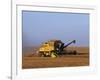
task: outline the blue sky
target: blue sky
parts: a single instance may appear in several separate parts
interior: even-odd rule
[[[75,46],[89,46],[89,14],[85,13],[62,13],[56,12],[58,13],[50,12],[42,12],[22,11],[22,23],[23,31],[22,30],[23,39],[22,37],[23,47],[36,46],[40,45],[43,42],[53,39],[57,39],[61,40],[65,43],[66,43],[72,40],[76,40],[76,42]]]

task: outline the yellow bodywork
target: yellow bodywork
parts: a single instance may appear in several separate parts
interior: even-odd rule
[[[49,44],[43,44],[39,50],[40,52],[42,51],[45,52],[43,51],[48,52],[54,50],[54,46],[50,46]]]
[[[46,55],[44,56],[49,56],[55,58],[53,57],[57,57],[57,54],[53,52],[51,52],[55,50],[54,46],[54,42],[56,41],[49,41],[44,43],[43,43],[39,49],[39,53],[40,53],[44,54],[41,56]]]

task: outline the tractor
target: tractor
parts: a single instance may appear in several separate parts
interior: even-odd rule
[[[38,51],[39,56],[42,57],[53,57],[54,58],[59,56],[60,55],[65,55],[66,54],[70,55],[71,54],[75,55],[78,53],[74,50],[75,51],[69,51],[64,49],[67,48],[70,44],[74,43],[75,45],[76,41],[74,40],[65,45],[65,43],[64,43],[60,40],[50,40],[42,44]]]

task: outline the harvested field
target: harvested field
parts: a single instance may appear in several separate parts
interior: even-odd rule
[[[89,66],[89,48],[83,47],[74,47],[74,49],[76,49],[78,53],[77,55],[63,55],[56,58],[46,57],[38,57],[37,58],[36,53],[32,54],[28,54],[28,53],[24,55],[23,54],[22,61],[22,67],[23,69],[36,68],[42,68],[57,67],[67,67],[76,66],[74,67],[79,66]],[[69,49],[73,49],[71,46]]]

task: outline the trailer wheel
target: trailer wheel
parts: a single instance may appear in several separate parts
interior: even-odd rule
[[[77,55],[77,51],[73,51],[73,54],[76,55]]]

